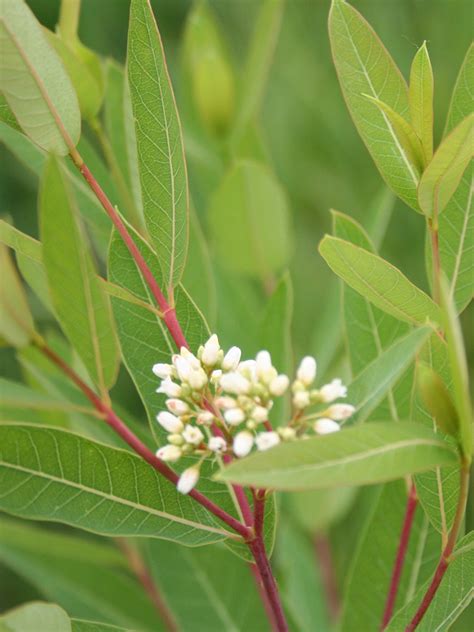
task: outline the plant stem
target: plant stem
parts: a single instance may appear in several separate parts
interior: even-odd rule
[[[121,549],[127,560],[130,568],[142,585],[160,616],[168,632],[179,632],[179,627],[176,621],[173,613],[159,591],[141,556],[136,548],[131,545],[126,539],[120,538],[116,539],[117,546]]]
[[[334,623],[339,615],[340,607],[338,590],[334,570],[330,545],[328,538],[325,534],[320,533],[316,533],[314,537],[314,548],[317,560],[320,568],[324,590],[326,597],[329,614]]]
[[[257,537],[263,537],[263,531],[265,512],[265,508],[266,490],[262,489],[258,489],[253,491],[254,501],[254,527]]]
[[[75,383],[91,402],[99,413],[103,415],[104,419],[121,438],[139,455],[175,486],[180,478],[166,463],[162,461],[144,444],[138,438],[113,411],[59,356],[42,341],[36,340],[35,344],[71,381]],[[197,490],[193,489],[188,495],[235,531],[247,542],[253,535],[253,530],[244,525]]]
[[[451,557],[463,519],[469,490],[469,463],[464,458],[461,463],[460,476],[460,493],[456,512],[447,543],[443,551],[432,580],[422,601],[412,620],[404,632],[413,632],[421,621],[429,607],[437,591],[445,573],[451,561]]]
[[[405,514],[400,538],[394,566],[382,620],[381,629],[384,630],[391,620],[398,592],[401,577],[405,559],[418,500],[414,482],[412,480],[408,495]]]
[[[79,22],[81,0],[61,0],[60,12],[58,25],[61,35],[67,43],[74,43],[77,39],[77,33]]]
[[[441,289],[440,285],[441,281],[441,265],[439,249],[439,233],[438,228],[437,219],[435,216],[432,220],[428,220],[428,229],[430,233],[432,250],[433,270],[433,297],[436,303],[440,304],[441,294]]]

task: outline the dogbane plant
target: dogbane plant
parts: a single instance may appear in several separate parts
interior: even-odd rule
[[[0,510],[19,518],[60,523],[113,539],[116,548],[4,517],[2,529],[8,563],[28,574],[17,547],[28,539],[44,549],[57,547],[72,565],[80,559],[88,579],[64,575],[83,589],[100,560],[101,607],[88,609],[98,622],[85,621],[76,601],[58,589],[58,576],[30,549],[31,564],[49,578],[45,593],[64,607],[33,602],[2,616],[2,625],[14,630],[33,618],[49,630],[106,629],[107,622],[142,629],[201,629],[175,588],[190,577],[202,577],[207,561],[190,547],[213,546],[212,561],[223,560],[215,589],[198,593],[209,613],[231,608],[229,618],[216,629],[299,629],[300,594],[283,593],[270,563],[277,524],[276,491],[304,491],[303,512],[308,512],[319,490],[338,500],[346,488],[373,485],[365,525],[350,567],[339,624],[342,631],[443,629],[460,615],[472,595],[473,532],[462,535],[474,442],[465,355],[458,319],[472,297],[472,263],[470,259],[472,127],[472,47],[468,52],[455,85],[445,133],[435,151],[433,145],[433,75],[426,43],[415,53],[408,85],[371,27],[349,3],[333,0],[328,23],[332,54],[344,97],[355,124],[387,186],[426,222],[426,263],[432,290],[431,297],[384,259],[363,227],[346,215],[333,211],[334,235],[324,237],[318,251],[343,283],[347,352],[353,376],[347,388],[338,376],[321,383],[313,355],[304,355],[293,377],[288,344],[278,356],[264,345],[254,358],[243,358],[239,346],[221,349],[218,329],[212,334],[193,293],[212,318],[212,292],[202,291],[211,262],[190,198],[183,134],[159,32],[148,0],[131,0],[126,69],[104,62],[78,39],[79,0],[63,0],[57,32],[43,29],[23,0],[4,0],[1,6],[1,132],[6,144],[40,171],[40,242],[4,222],[0,226],[2,271],[0,335],[6,344],[16,349],[28,383],[4,380],[0,450]],[[214,253],[234,271],[258,280],[271,299],[266,328],[281,320],[290,282],[287,273],[277,285],[274,276],[288,266],[292,248],[285,197],[271,170],[252,143],[259,100],[281,19],[282,2],[262,2],[246,68],[249,86],[238,89],[222,36],[207,4],[194,5],[185,29],[184,67],[191,117],[224,163],[224,174],[213,179],[209,215],[217,237]],[[115,386],[121,363],[129,373],[142,400],[150,430],[120,407]],[[260,227],[257,247],[252,237],[235,247],[242,212]],[[62,334],[42,326],[28,300],[33,296],[60,326]],[[150,601],[143,600],[130,574],[118,581],[114,568],[126,562]],[[291,494],[280,503],[286,520],[303,510]],[[135,605],[133,618],[113,591],[125,590]],[[241,599],[253,604],[256,593],[262,601],[242,620]],[[235,565],[238,584],[229,584],[229,562]],[[382,574],[372,581],[376,558]],[[106,169],[92,143],[99,145]]]

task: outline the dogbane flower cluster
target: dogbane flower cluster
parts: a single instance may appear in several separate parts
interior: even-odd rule
[[[308,355],[300,363],[295,380],[291,385],[293,412],[288,425],[272,429],[269,419],[275,398],[284,396],[291,384],[288,376],[277,372],[267,351],[260,351],[253,360],[241,360],[241,350],[234,346],[225,353],[220,347],[218,339],[214,333],[195,355],[183,346],[178,354],[173,355],[171,364],[160,363],[153,365],[153,373],[162,381],[156,392],[165,394],[167,411],[158,412],[157,421],[168,434],[168,443],[157,450],[157,457],[172,464],[187,455],[199,456],[198,463],[182,472],[178,484],[178,490],[186,495],[197,484],[201,464],[207,457],[228,459],[234,456],[240,458],[247,456],[253,449],[266,450],[282,442],[308,438],[311,431],[323,435],[340,430],[339,422],[349,417],[354,411],[354,406],[332,402],[346,396],[347,390],[338,378],[316,390],[313,386],[316,376],[316,360]]]

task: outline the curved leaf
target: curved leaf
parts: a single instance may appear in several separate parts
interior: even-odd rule
[[[0,627],[3,632],[38,632],[38,630],[44,630],[50,632],[71,632],[71,622],[69,617],[63,609],[54,604],[39,602],[30,602],[7,612],[0,617]]]
[[[409,94],[410,116],[412,125],[414,130],[421,142],[423,149],[425,161],[428,162],[432,159],[433,149],[433,75],[430,59],[425,41],[416,54],[413,60],[410,72]]]
[[[2,270],[2,280],[0,284],[0,334],[2,338],[15,347],[21,347],[27,345],[32,338],[34,330],[34,325],[30,310],[24,290],[7,248],[2,244],[0,244],[0,266]]]

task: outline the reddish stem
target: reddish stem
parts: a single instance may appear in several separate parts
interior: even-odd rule
[[[404,632],[413,632],[421,621],[432,602],[451,560],[451,557],[462,522],[468,495],[469,487],[469,473],[470,465],[463,459],[460,472],[460,493],[456,513],[449,536],[448,541],[444,549],[432,580],[422,601],[412,620],[406,628]]]
[[[249,566],[252,573],[264,608],[268,619],[271,625],[273,630],[277,630],[277,625],[274,613],[264,586],[258,566],[254,563],[250,563]]]
[[[254,499],[254,526],[255,532],[257,537],[263,538],[263,529],[265,513],[265,507],[266,491],[263,489],[258,489],[253,491]]]
[[[323,533],[316,533],[313,540],[316,557],[321,574],[321,578],[327,602],[328,609],[330,616],[334,622],[337,618],[340,610],[339,595],[333,564],[329,540]]]
[[[414,482],[412,480],[409,491],[404,519],[396,557],[382,620],[381,629],[384,630],[387,626],[392,618],[405,559],[418,500]]]

